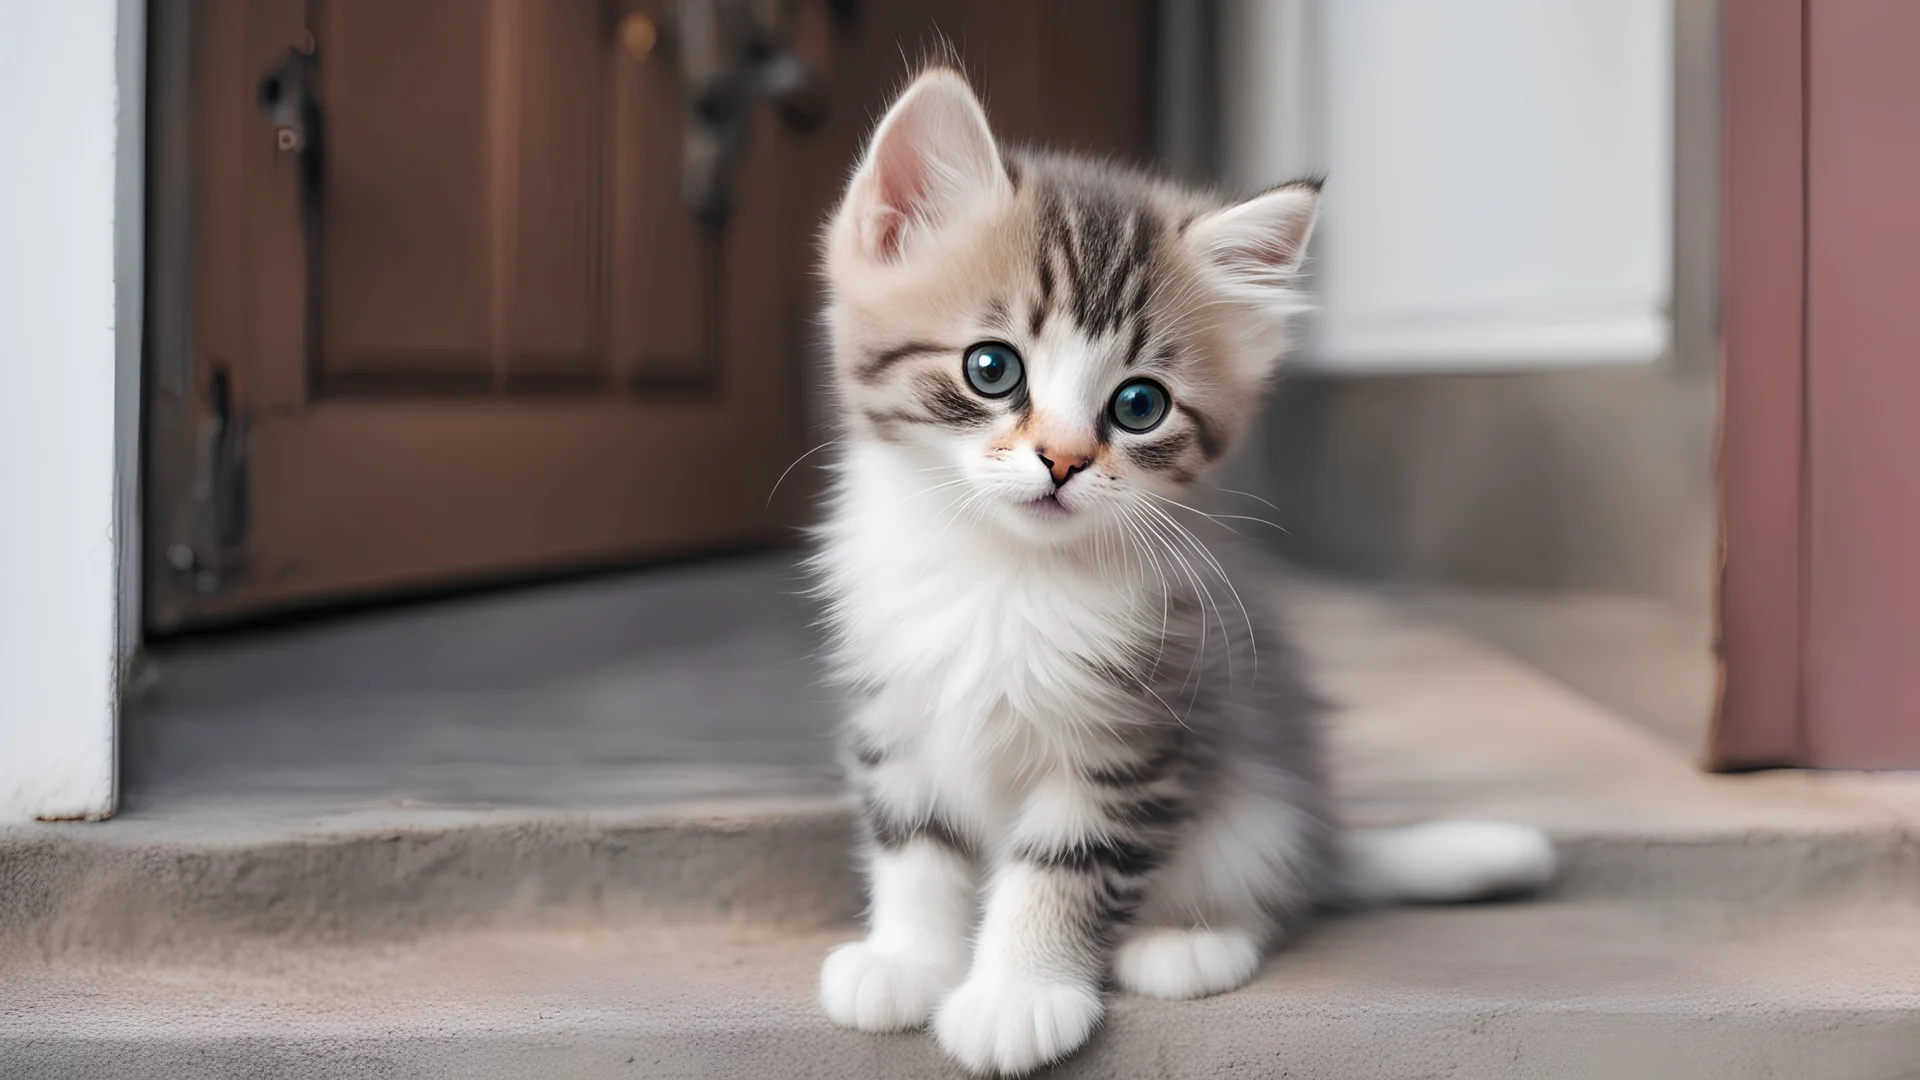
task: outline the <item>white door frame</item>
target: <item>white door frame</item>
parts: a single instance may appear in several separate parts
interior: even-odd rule
[[[139,635],[138,467],[143,269],[145,0],[0,0],[0,823],[104,818],[116,809],[118,690]]]

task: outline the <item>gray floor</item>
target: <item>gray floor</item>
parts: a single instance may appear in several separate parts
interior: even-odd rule
[[[728,798],[817,796],[837,790],[830,749],[836,702],[820,678],[812,610],[791,554],[719,560],[364,613],[311,624],[184,642],[155,650],[155,680],[134,704],[126,723],[122,818],[252,819],[327,818],[402,810],[514,808],[585,810]],[[1711,703],[1712,668],[1706,631],[1652,603],[1614,599],[1428,595],[1393,597],[1396,610],[1479,637],[1662,738],[1685,758],[1696,754]]]
[[[159,652],[159,681],[129,723],[128,813],[113,822],[0,828],[0,1075],[952,1076],[924,1037],[864,1038],[828,1026],[811,1000],[820,953],[846,936],[862,901],[825,737],[836,710],[818,687],[809,611],[787,561],[761,557],[383,611],[290,630],[181,644]],[[1704,647],[1644,637],[1631,605],[1580,629],[1581,598],[1453,604],[1291,579],[1282,607],[1329,701],[1331,772],[1344,816],[1357,825],[1462,816],[1533,824],[1555,835],[1562,871],[1545,903],[1385,913],[1328,924],[1281,954],[1249,989],[1191,1005],[1119,999],[1102,1035],[1061,1076],[1389,1076],[1909,1076],[1919,1041],[1920,779],[1795,773],[1709,776],[1690,766],[1671,737],[1597,700],[1637,670],[1644,702],[1692,679],[1645,669],[1711,667]],[[1558,679],[1524,656],[1581,655]]]
[[[813,795],[834,790],[830,735],[836,704],[820,678],[805,582],[785,556],[716,561],[361,614],[311,625],[178,644],[155,651],[157,678],[127,719],[123,814],[313,816],[387,808],[532,807],[586,809],[745,795]],[[1466,598],[1430,595],[1411,599],[1412,608],[1482,636],[1656,730],[1685,753],[1697,744],[1710,702],[1699,690],[1711,676],[1704,645],[1640,608],[1591,600],[1580,607],[1525,598]]]
[[[829,732],[835,715],[832,694],[821,685],[805,584],[786,556],[708,562],[366,613],[316,624],[163,646],[154,652],[156,679],[127,717],[122,817],[229,813],[306,816],[388,806],[427,807],[523,806],[580,809],[739,794],[811,794],[834,789]]]
[[[1648,597],[1583,594],[1538,594],[1425,590],[1395,592],[1392,598],[1410,614],[1442,624],[1497,647],[1662,739],[1689,761],[1702,761],[1718,690],[1712,613],[1706,604],[1685,605]]]

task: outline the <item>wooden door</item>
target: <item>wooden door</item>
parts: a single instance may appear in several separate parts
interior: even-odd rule
[[[1920,76],[1909,47],[1920,38],[1920,7],[1902,0],[1745,0],[1726,9],[1726,401],[1722,460],[1726,563],[1722,608],[1726,690],[1715,738],[1716,763],[1725,767],[1796,765],[1841,768],[1920,768],[1920,489],[1911,476],[1920,456],[1920,315],[1911,295],[1920,284],[1920,221],[1911,194],[1920,186],[1920,144],[1911,135],[1920,107]]]
[[[156,318],[148,458],[148,626],[163,631],[297,607],[766,543],[804,514],[809,484],[803,469],[768,502],[780,473],[806,448],[812,240],[867,127],[914,57],[950,39],[963,53],[1008,133],[1138,158],[1149,144],[1151,3],[1095,0],[785,4],[786,43],[822,74],[830,102],[823,126],[799,131],[762,104],[749,115],[725,221],[703,224],[682,196],[682,150],[689,109],[671,32],[690,4],[658,0],[155,0],[155,274],[190,278],[175,315]],[[319,120],[310,133],[286,103],[298,88]],[[262,107],[262,78],[283,71],[274,108]]]

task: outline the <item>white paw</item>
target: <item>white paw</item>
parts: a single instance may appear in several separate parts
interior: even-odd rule
[[[960,972],[955,968],[904,955],[882,952],[865,942],[853,942],[835,948],[824,962],[821,976],[820,999],[825,1012],[834,1023],[868,1032],[907,1031],[925,1024],[943,995],[959,980]]]
[[[1140,995],[1175,1000],[1197,998],[1237,988],[1251,980],[1261,963],[1262,949],[1256,937],[1243,931],[1149,927],[1137,930],[1117,947],[1113,962],[1115,979],[1123,990]]]
[[[933,1023],[937,1041],[948,1054],[976,1073],[1023,1074],[1075,1051],[1085,1042],[1103,1015],[1104,1005],[1097,987],[1068,983],[1037,983],[1013,978],[973,976],[957,988],[940,1007]]]

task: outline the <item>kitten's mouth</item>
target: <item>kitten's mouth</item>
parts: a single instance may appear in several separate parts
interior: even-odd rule
[[[1062,517],[1071,515],[1073,511],[1062,504],[1056,493],[1051,493],[1030,501],[1025,504],[1028,509],[1043,517]]]

